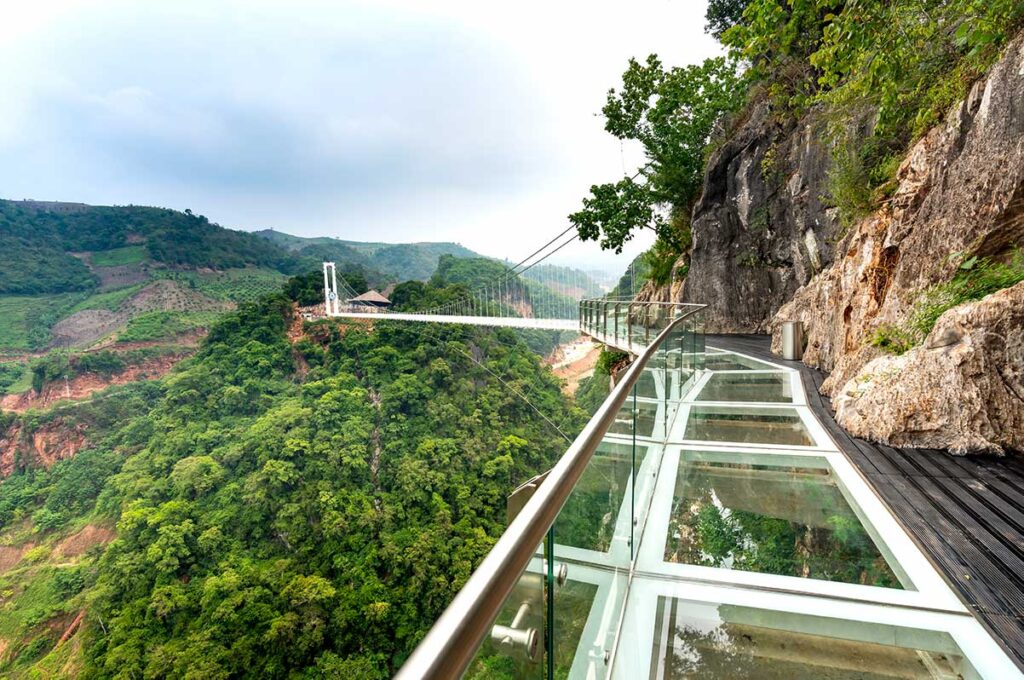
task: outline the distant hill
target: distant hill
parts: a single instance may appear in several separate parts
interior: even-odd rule
[[[396,280],[428,280],[437,268],[439,258],[444,255],[467,258],[477,258],[482,256],[456,243],[448,242],[421,242],[406,244],[393,244],[377,242],[360,242],[324,237],[304,238],[269,229],[254,233],[301,257],[333,261],[342,264],[361,265],[371,270],[391,276]]]
[[[223,228],[200,215],[161,208],[134,206],[104,206],[0,200],[0,294],[35,294],[90,290],[107,284],[89,265],[88,258],[91,253],[97,267],[131,266],[147,262],[155,267],[223,270],[250,267],[270,268],[284,274],[297,273],[301,267],[300,258],[287,250],[250,233]]]
[[[86,348],[109,342],[161,342],[204,329],[223,311],[279,288],[289,276],[318,269],[323,259],[337,262],[340,273],[356,288],[378,287],[410,279],[426,280],[434,273],[440,255],[475,256],[473,252],[453,243],[386,244],[298,237],[271,230],[255,233],[224,228],[193,212],[141,206],[92,206],[80,203],[0,200],[0,357],[63,347]]]

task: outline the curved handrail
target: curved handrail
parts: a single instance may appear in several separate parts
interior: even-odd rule
[[[612,392],[547,476],[545,480],[501,536],[497,542],[396,675],[396,680],[453,680],[460,677],[474,657],[507,598],[521,577],[607,432],[612,425],[647,363],[673,328],[707,306],[701,305],[671,320],[656,338],[632,364]]]

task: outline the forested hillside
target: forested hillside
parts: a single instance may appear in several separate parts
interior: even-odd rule
[[[0,443],[60,423],[88,439],[79,454],[48,469],[20,469],[0,483],[0,542],[14,551],[14,560],[0,561],[1,672],[16,677],[29,673],[91,677],[299,677],[388,678],[489,548],[503,526],[505,496],[517,483],[550,465],[567,443],[475,361],[516,385],[567,432],[579,426],[583,416],[566,402],[556,381],[514,333],[455,326],[337,325],[333,322],[308,323],[298,336],[289,299],[273,296],[229,314],[213,328],[198,354],[158,383],[121,388],[113,396],[38,419],[4,417]],[[66,547],[90,527],[90,536],[105,536],[68,559]],[[73,636],[74,644],[56,645],[63,633]]]
[[[248,266],[266,267],[288,273],[293,272],[300,262],[294,256],[253,234],[222,228],[199,215],[160,208],[133,206],[81,206],[59,211],[31,202],[0,201],[0,235],[4,266],[0,268],[0,294],[28,294],[65,292],[69,290],[87,290],[99,283],[71,253],[120,251],[94,262],[99,266],[129,265],[145,256],[162,265],[223,270]]]
[[[480,257],[478,254],[456,243],[444,242],[424,242],[401,244],[351,241],[325,237],[298,237],[274,230],[264,230],[255,233],[299,256],[363,267],[367,270],[389,277],[393,280],[427,280],[434,272],[440,257],[446,255],[463,258]]]
[[[360,294],[371,287],[383,289],[418,273],[428,279],[437,264],[438,252],[470,253],[454,244],[408,244],[391,245],[293,237],[277,232],[265,232],[270,238],[220,227],[199,215],[160,208],[24,201],[0,201],[0,408],[19,411],[47,406],[62,399],[80,399],[107,385],[156,378],[195,347],[202,335],[226,311],[280,289],[291,274],[313,272],[304,279],[303,305],[322,301],[321,260],[334,260],[346,284]],[[97,356],[115,358],[103,372],[75,368],[95,365]],[[373,268],[380,263],[387,271]]]

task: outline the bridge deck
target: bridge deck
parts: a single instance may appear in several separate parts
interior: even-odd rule
[[[954,457],[941,450],[899,449],[852,437],[835,423],[829,399],[819,393],[824,374],[799,362],[789,362],[770,354],[768,335],[720,335],[708,337],[708,344],[800,369],[809,404],[838,446],[854,464],[969,608],[1022,669],[1024,669],[1024,464],[1019,457],[997,458],[985,456]]]
[[[449,315],[438,315],[382,312],[374,313],[340,312],[331,316],[338,318],[352,318],[376,320],[385,320],[475,325],[497,327],[501,327],[579,331],[579,322],[574,319],[548,319],[509,317],[492,317]]]

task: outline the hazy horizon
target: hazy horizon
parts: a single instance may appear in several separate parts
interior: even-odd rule
[[[454,1],[434,3],[305,0],[283,8],[268,2],[176,3],[174,7],[142,6],[123,0],[50,0],[7,10],[12,19],[0,31],[0,84],[8,94],[0,103],[0,149],[7,158],[0,181],[11,198],[190,209],[225,227],[254,231],[269,228],[301,236],[328,236],[357,241],[453,241],[488,256],[519,260],[569,224],[566,219],[594,183],[613,180],[637,167],[642,154],[608,135],[598,114],[608,88],[617,86],[629,59],[657,52],[667,64],[695,63],[720,49],[703,31],[705,4],[648,0],[630,5],[532,2],[509,8]],[[618,259],[592,245],[568,247],[554,262],[617,269],[652,243],[651,234],[641,234]]]

